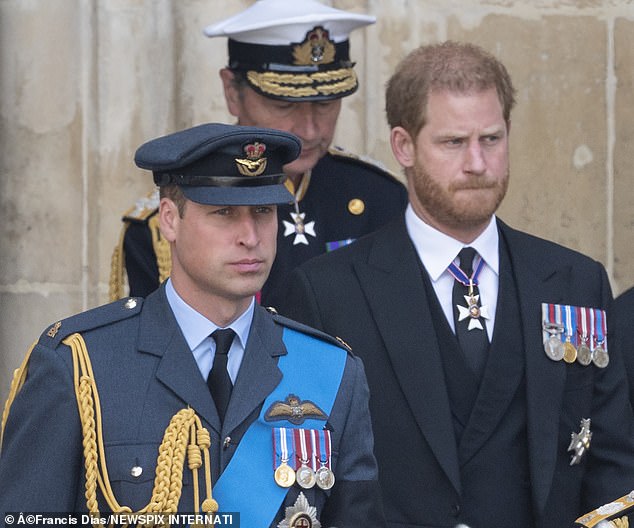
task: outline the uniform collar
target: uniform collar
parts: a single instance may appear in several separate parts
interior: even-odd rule
[[[185,339],[191,350],[195,349],[219,327],[187,304],[178,294],[174,288],[169,278],[165,288],[167,299]],[[233,329],[240,341],[242,348],[245,349],[253,317],[255,304],[255,299],[253,298],[247,310],[234,321],[228,327]]]

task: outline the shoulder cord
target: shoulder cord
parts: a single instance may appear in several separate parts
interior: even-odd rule
[[[114,301],[124,297],[125,269],[123,243],[126,231],[130,222],[125,222],[120,234],[119,240],[113,251],[111,258],[111,264],[109,282],[109,300]],[[159,283],[161,283],[169,277],[171,269],[170,247],[166,240],[161,236],[159,226],[158,215],[154,215],[148,219],[148,227],[151,233],[153,250],[155,254],[159,273]]]
[[[218,504],[212,497],[209,447],[211,443],[209,432],[202,425],[200,419],[190,407],[175,413],[166,429],[159,449],[153,490],[150,502],[136,513],[176,513],[181,494],[184,462],[186,455],[189,468],[192,472],[193,500],[193,513],[198,513],[200,504],[198,470],[204,464],[206,497],[201,506],[203,513],[214,513],[218,511]],[[85,342],[80,334],[74,333],[62,342],[71,348],[73,363],[75,392],[82,429],[85,476],[85,495],[88,512],[98,517],[97,485],[113,513],[133,513],[129,507],[119,505],[112,490],[107,469],[103,437],[101,408],[94,375]],[[35,342],[29,350],[21,366],[15,371],[8,399],[4,409],[0,434],[0,445],[12,402],[24,383],[26,376],[29,357],[34,347]]]
[[[28,368],[28,363],[31,354],[37,342],[36,340],[29,348],[20,366],[14,371],[9,391],[9,394],[4,406],[0,428],[0,450],[1,452],[4,431],[12,404],[17,394],[22,387],[25,381]]]
[[[202,510],[206,513],[218,511],[218,505],[211,495],[211,478],[209,453],[210,435],[192,409],[186,408],[174,415],[165,431],[158,455],[152,499],[139,513],[151,512],[176,513],[182,490],[182,478],[185,455],[193,477],[194,505],[193,513],[198,513],[199,496],[198,471],[202,464],[201,448],[204,454],[204,466],[207,497],[202,505]],[[98,513],[96,489],[98,485],[111,510],[116,513],[127,513],[131,511],[129,507],[123,507],[118,504],[110,485],[105,457],[100,403],[95,380],[85,342],[80,334],[76,333],[62,341],[71,348],[74,367],[74,384],[82,428],[86,477],[86,502],[89,512]]]
[[[152,237],[152,243],[157,262],[159,274],[159,284],[165,281],[169,277],[171,270],[171,255],[169,243],[161,236],[159,225],[159,217],[157,213],[148,220],[148,224]]]
[[[109,300],[112,301],[118,300],[124,296],[123,287],[124,289],[124,257],[123,244],[125,233],[129,225],[129,222],[124,222],[124,226],[122,227],[118,243],[113,250],[111,261],[111,265],[109,283]]]

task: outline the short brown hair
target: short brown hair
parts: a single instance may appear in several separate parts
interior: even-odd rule
[[[515,91],[510,77],[504,65],[495,57],[481,48],[473,44],[449,41],[439,44],[422,46],[409,53],[400,63],[387,83],[386,98],[386,110],[388,123],[391,128],[402,126],[412,137],[416,137],[426,122],[426,112],[428,97],[431,92],[444,90],[460,93],[485,90],[494,87],[497,92],[503,111],[504,120],[509,124],[511,111],[515,103]]]
[[[160,198],[168,198],[172,200],[176,205],[180,216],[182,218],[184,214],[185,207],[187,199],[179,186],[175,184],[169,184],[160,186],[159,191]]]

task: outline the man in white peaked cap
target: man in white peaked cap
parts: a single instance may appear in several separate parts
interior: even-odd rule
[[[220,71],[228,109],[241,125],[268,127],[293,133],[301,139],[302,150],[298,159],[284,167],[293,201],[278,207],[277,256],[269,277],[262,290],[260,300],[264,305],[275,306],[285,289],[289,272],[301,263],[312,257],[351,243],[361,236],[377,229],[404,210],[406,203],[406,189],[396,178],[374,163],[331,146],[343,98],[357,91],[358,82],[349,53],[349,35],[352,30],[374,23],[375,17],[334,9],[315,0],[258,0],[247,9],[234,16],[206,27],[204,32],[208,37],[228,37],[228,65]],[[169,274],[169,250],[160,235],[156,218],[156,204],[146,199],[124,215],[125,233],[113,259],[111,294],[112,299],[124,296],[124,270],[127,274],[130,296],[145,296],[156,288]]]

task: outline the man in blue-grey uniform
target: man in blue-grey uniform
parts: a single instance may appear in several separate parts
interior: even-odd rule
[[[270,275],[261,292],[261,304],[275,307],[286,284],[288,273],[298,265],[312,257],[348,244],[361,236],[377,229],[404,211],[407,201],[406,190],[400,181],[375,163],[331,146],[343,98],[357,91],[358,81],[349,54],[349,32],[375,22],[375,17],[334,9],[315,0],[259,0],[243,12],[204,29],[208,37],[228,37],[228,65],[220,71],[228,110],[241,125],[260,126],[288,131],[301,138],[302,148],[299,158],[284,167],[292,200],[278,207],[278,252]],[[126,276],[130,295],[145,296],[156,288],[170,274],[167,247],[158,230],[157,199],[150,196],[141,200],[124,215],[124,232],[114,253],[110,296],[112,300],[124,295]]]
[[[267,277],[275,256],[277,225],[276,204],[290,200],[282,167],[296,159],[302,145],[294,135],[276,130],[208,123],[147,142],[136,151],[136,165],[152,171],[161,194],[158,213],[161,235],[170,243],[171,277],[145,299],[129,297],[58,322],[46,329],[16,372],[3,418],[0,459],[0,512],[89,512],[102,519],[106,512],[122,513],[210,515],[237,512],[242,527],[336,526],[340,527],[383,526],[368,406],[368,389],[362,364],[340,341],[281,317],[259,306],[254,299]],[[214,517],[216,525],[227,526],[226,517]]]

